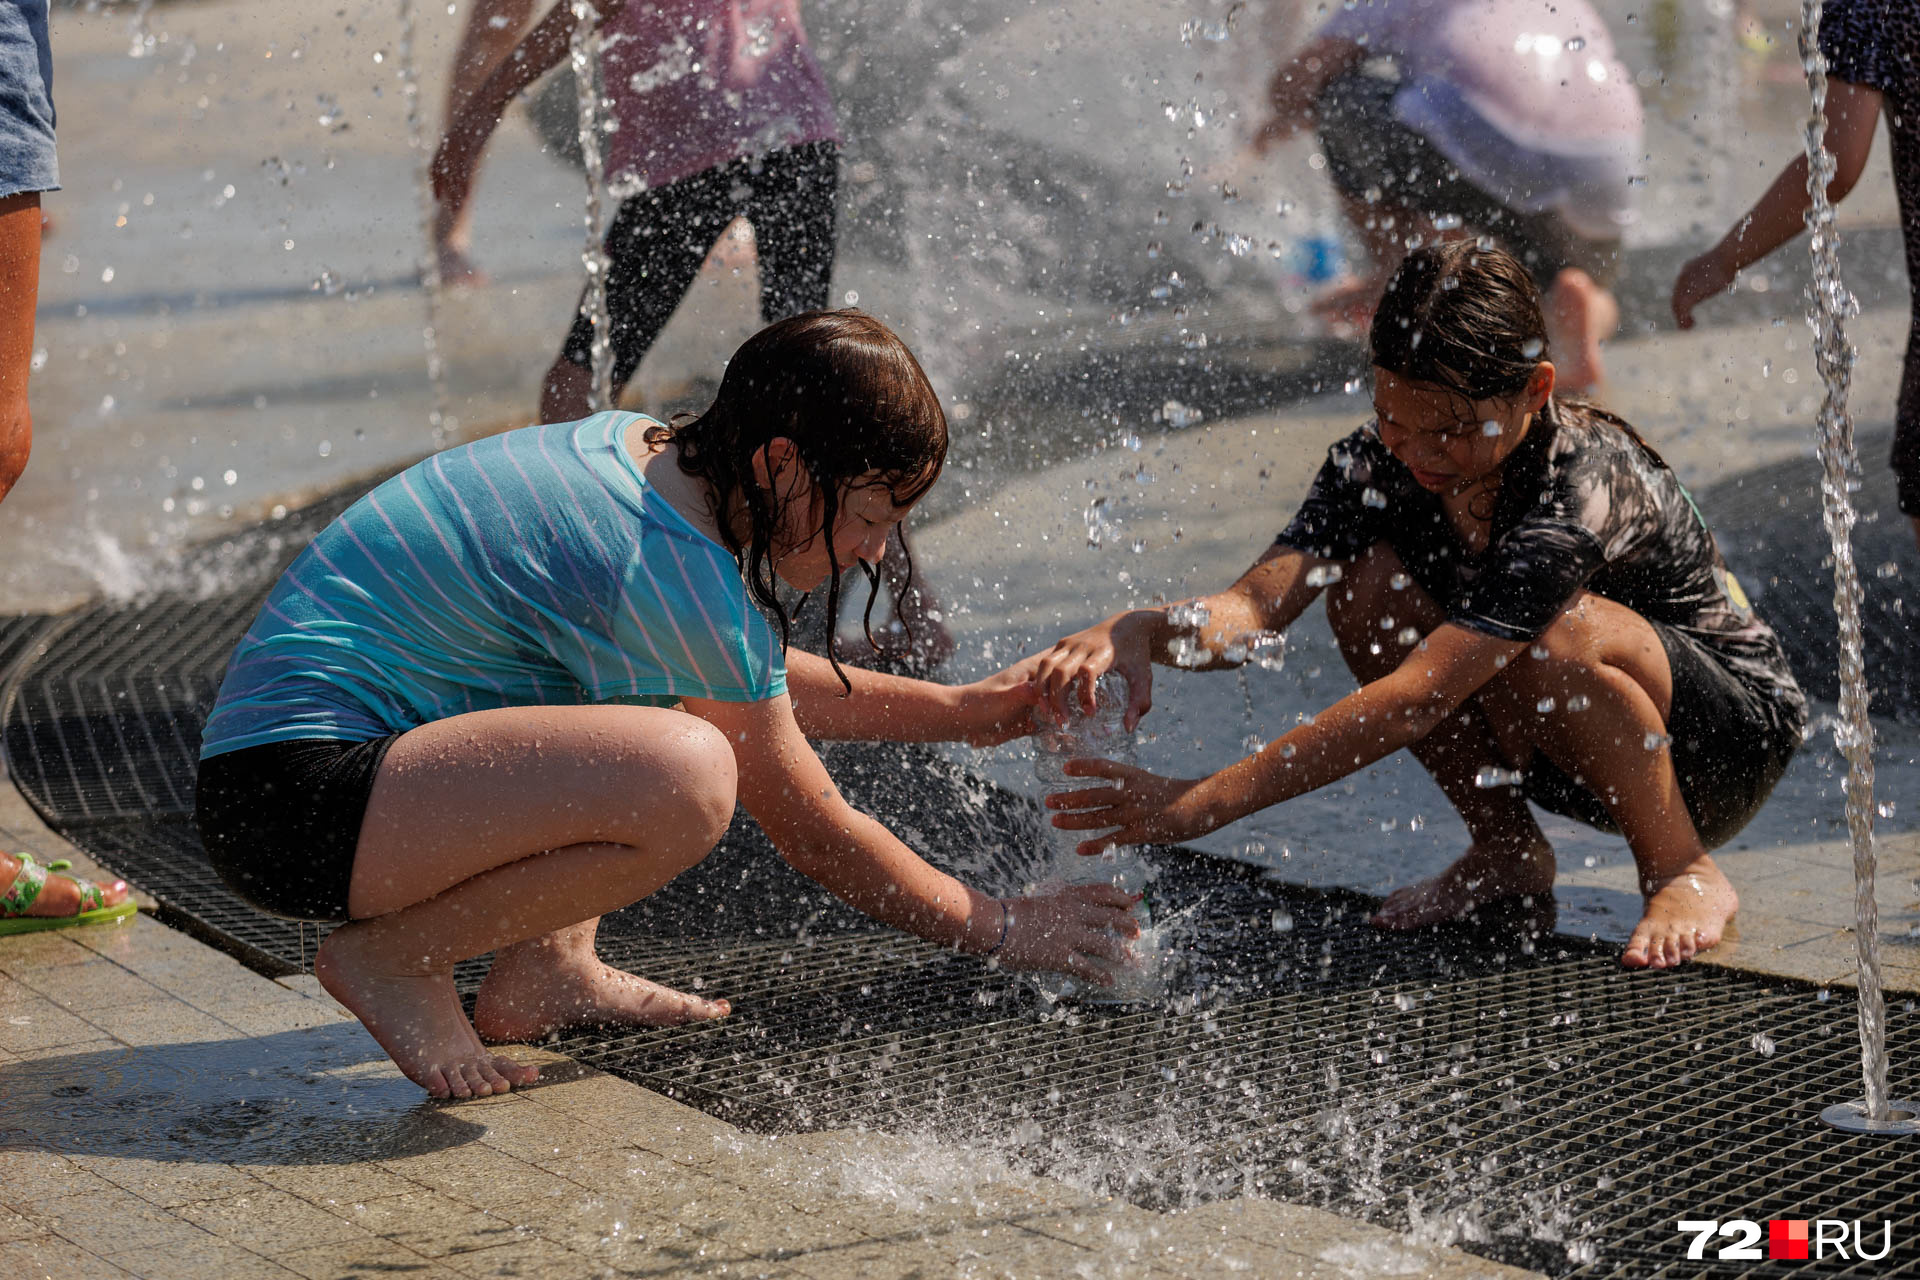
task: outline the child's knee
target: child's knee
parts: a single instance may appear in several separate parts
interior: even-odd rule
[[[700,862],[730,827],[736,803],[737,771],[733,752],[723,732],[691,715],[679,717],[671,732],[653,741],[636,763],[642,765],[640,773],[619,784],[629,789],[633,797],[630,816],[635,828],[626,839],[630,844],[676,860],[683,870]]]

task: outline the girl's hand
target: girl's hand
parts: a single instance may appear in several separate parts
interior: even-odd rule
[[[1671,304],[1679,329],[1688,330],[1694,326],[1693,310],[1701,303],[1732,288],[1736,274],[1723,255],[1716,248],[1687,261],[1676,277]]]
[[[1008,913],[1007,938],[995,955],[1009,968],[1064,973],[1102,985],[1112,985],[1114,968],[1129,963],[1128,941],[1139,936],[1139,924],[1131,912],[1135,897],[1109,884],[1097,883],[1065,886],[1028,897],[1001,900]]]
[[[959,702],[960,728],[956,738],[976,747],[994,746],[1029,734],[1034,730],[1033,709],[1040,699],[1032,678],[1038,659],[1036,655],[991,676],[955,690]]]
[[[1139,610],[1119,615],[1063,639],[1038,656],[1033,674],[1040,701],[1057,721],[1066,719],[1073,710],[1069,700],[1077,692],[1082,713],[1091,714],[1096,708],[1095,682],[1108,670],[1117,670],[1128,681],[1129,701],[1122,724],[1130,733],[1151,707],[1152,669],[1152,637],[1162,614],[1160,610]]]
[[[1064,766],[1068,775],[1109,779],[1111,784],[1048,795],[1047,808],[1071,811],[1055,814],[1051,821],[1057,829],[1092,831],[1113,828],[1077,846],[1080,855],[1096,855],[1108,846],[1148,843],[1176,843],[1209,833],[1231,820],[1231,815],[1216,814],[1206,802],[1204,779],[1169,779],[1135,767],[1104,759],[1075,759]]]

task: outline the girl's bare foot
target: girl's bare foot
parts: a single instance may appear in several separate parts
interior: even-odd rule
[[[473,1025],[484,1040],[492,1042],[533,1042],[553,1032],[581,1026],[628,1025],[659,1027],[724,1017],[732,1011],[728,1000],[706,1000],[613,968],[590,955],[569,954],[557,949],[510,951],[498,957],[477,995]]]
[[[1621,958],[1625,967],[1667,968],[1681,964],[1721,942],[1725,927],[1738,910],[1738,897],[1733,887],[1708,856],[1702,855],[1676,875],[1644,884],[1646,908]]]
[[[1484,904],[1530,894],[1550,899],[1556,868],[1552,846],[1543,840],[1520,849],[1494,849],[1477,844],[1435,877],[1391,892],[1371,921],[1375,926],[1396,930],[1412,930],[1465,917]]]
[[[1556,368],[1558,386],[1600,398],[1604,393],[1604,368],[1601,346],[1618,328],[1620,315],[1617,303],[1609,292],[1584,271],[1568,268],[1559,272],[1544,298],[1551,351]]]
[[[422,975],[381,972],[361,946],[356,927],[350,924],[332,932],[316,953],[314,971],[325,990],[358,1017],[369,1032],[407,1077],[436,1097],[470,1098],[491,1096],[534,1081],[539,1071],[487,1052],[461,1009],[450,972]]]

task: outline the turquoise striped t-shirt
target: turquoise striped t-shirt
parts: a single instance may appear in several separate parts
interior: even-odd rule
[[[433,456],[377,487],[327,527],[284,573],[234,654],[204,732],[201,759],[265,743],[311,738],[365,741],[463,713],[499,707],[627,700],[662,706],[688,696],[725,701],[763,701],[786,691],[784,660],[775,630],[751,602],[733,556],[651,490],[624,440],[639,415],[609,411],[580,421],[519,429]]]

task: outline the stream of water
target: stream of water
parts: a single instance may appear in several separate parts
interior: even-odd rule
[[[1825,146],[1827,86],[1826,62],[1817,45],[1824,0],[1804,0],[1801,51],[1812,100],[1805,135],[1811,208],[1807,215],[1814,275],[1809,310],[1816,362],[1826,389],[1817,419],[1818,451],[1822,469],[1823,518],[1833,549],[1835,611],[1839,622],[1841,695],[1834,740],[1848,762],[1845,811],[1854,858],[1859,1022],[1868,1120],[1877,1123],[1889,1120],[1885,1017],[1877,948],[1876,858],[1873,831],[1873,728],[1868,712],[1869,693],[1863,665],[1862,590],[1850,538],[1857,515],[1849,498],[1860,470],[1848,400],[1856,353],[1845,332],[1845,320],[1858,313],[1858,304],[1841,280],[1837,256],[1838,236],[1828,191],[1836,160]]]
[[[432,401],[429,416],[433,448],[437,452],[452,443],[453,423],[449,414],[449,396],[444,359],[438,344],[444,288],[435,238],[436,205],[430,172],[434,147],[426,135],[420,103],[419,71],[416,51],[417,11],[415,0],[399,0],[399,75],[406,108],[407,141],[415,161],[414,182],[421,235],[419,270],[423,291],[425,314],[422,334]]]
[[[602,201],[605,174],[602,147],[602,99],[599,76],[601,39],[597,11],[588,0],[570,0],[575,21],[569,39],[569,59],[577,90],[579,147],[583,159],[586,187],[584,208],[585,242],[581,256],[587,279],[586,309],[592,324],[591,359],[592,383],[589,405],[590,412],[604,411],[613,404],[611,329],[606,286],[609,260],[604,248],[605,231]]]

